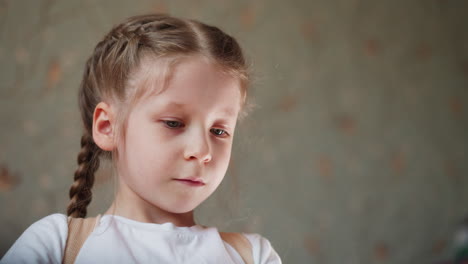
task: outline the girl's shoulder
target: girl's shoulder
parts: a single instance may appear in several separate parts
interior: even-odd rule
[[[6,253],[0,262],[3,263],[61,263],[68,232],[67,215],[56,213],[47,216],[35,222],[26,229]]]
[[[252,251],[254,263],[262,263],[281,264],[281,260],[279,256],[273,247],[268,239],[257,233],[240,233],[247,238],[250,243],[252,247]]]

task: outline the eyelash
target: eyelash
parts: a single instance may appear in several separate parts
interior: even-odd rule
[[[173,120],[163,120],[162,122],[170,129],[175,129],[184,127],[185,125],[181,122]],[[216,136],[221,138],[229,136],[229,133],[226,131],[222,129],[217,128],[213,128],[209,130]],[[213,131],[217,131],[217,132],[221,131],[223,133],[220,135],[218,134]]]

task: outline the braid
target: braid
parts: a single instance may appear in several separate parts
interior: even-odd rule
[[[81,139],[81,150],[78,156],[78,168],[75,172],[74,178],[74,182],[71,187],[69,193],[70,199],[71,199],[67,209],[67,215],[74,217],[86,217],[87,211],[87,207],[90,203],[92,199],[92,194],[91,190],[93,186],[95,177],[95,173],[99,166],[99,155],[101,150],[94,142],[91,136],[86,132]]]
[[[120,40],[125,39],[128,41],[136,37],[140,37],[149,33],[157,33],[157,35],[161,36],[165,33],[163,31],[171,30],[173,31],[181,28],[182,27],[186,26],[185,22],[172,18],[166,16],[156,15],[148,15],[146,16],[141,16],[137,19],[131,18],[125,22],[113,28],[105,38],[110,38],[116,40]]]

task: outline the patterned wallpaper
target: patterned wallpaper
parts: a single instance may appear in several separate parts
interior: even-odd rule
[[[206,0],[182,1],[112,1],[0,0],[0,205],[2,213],[0,217],[0,257],[30,224],[51,213],[65,212],[68,190],[73,177],[81,132],[76,96],[85,60],[96,43],[112,25],[131,15],[152,12],[167,12],[174,15],[194,18],[217,25],[238,38],[244,47],[255,74],[251,95],[256,108],[238,127],[231,166],[221,188],[197,210],[197,219],[201,224],[218,226],[222,229],[261,233],[268,238],[286,263],[436,263],[450,259],[453,254],[452,240],[458,224],[468,216],[468,15],[468,2],[461,0],[378,1],[364,0],[224,1]],[[109,168],[103,167],[99,172],[90,214],[95,215],[106,209],[112,199],[114,182],[109,176]]]

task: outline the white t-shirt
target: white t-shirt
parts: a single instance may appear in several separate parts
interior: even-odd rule
[[[216,228],[197,225],[190,227],[178,227],[170,223],[159,224],[138,222],[121,216],[103,215],[77,255],[75,263],[194,263],[198,264],[219,263],[230,263],[235,264],[244,263],[238,253],[227,243],[222,240]],[[61,263],[63,258],[64,250],[68,232],[67,217],[62,214],[52,214],[32,224],[17,240],[2,259],[0,263]],[[257,234],[244,234],[251,244],[254,264],[280,264],[281,260],[267,239]]]

